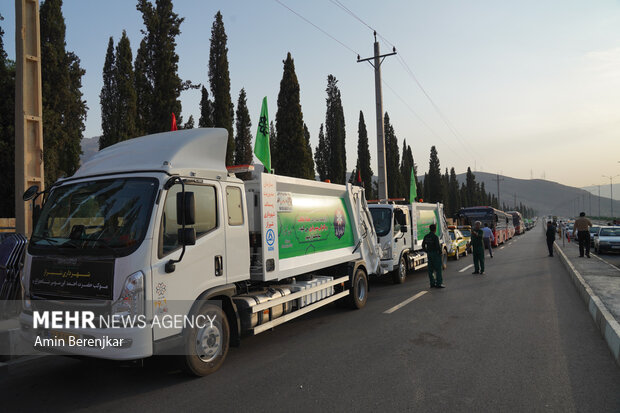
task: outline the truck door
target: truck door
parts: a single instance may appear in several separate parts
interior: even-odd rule
[[[249,279],[250,259],[248,223],[245,217],[244,210],[246,206],[245,197],[245,192],[240,184],[222,184],[225,201],[225,207],[226,247],[227,254],[225,258],[227,278],[227,282],[230,283]]]
[[[196,245],[186,246],[186,250],[181,262],[177,263],[173,272],[166,273],[165,266],[170,259],[179,259],[182,249],[178,242],[178,231],[181,227],[177,222],[177,193],[181,192],[181,184],[173,185],[165,194],[163,200],[163,208],[160,218],[156,255],[152,266],[153,280],[152,284],[153,314],[160,317],[169,314],[187,314],[193,302],[201,292],[218,285],[226,284],[226,267],[223,260],[225,256],[225,223],[223,211],[222,193],[219,182],[208,182],[201,184],[185,184],[185,192],[193,192],[195,200],[195,224],[191,226],[196,230]],[[161,328],[153,327],[153,334],[155,340],[181,332],[181,329],[165,327]]]

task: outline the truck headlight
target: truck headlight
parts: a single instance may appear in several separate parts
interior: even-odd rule
[[[119,299],[112,304],[112,315],[121,317],[134,316],[144,314],[144,277],[143,272],[139,271],[127,277],[120,295]]]
[[[391,258],[392,256],[392,249],[390,245],[389,244],[384,247],[383,248],[383,258],[386,259]]]

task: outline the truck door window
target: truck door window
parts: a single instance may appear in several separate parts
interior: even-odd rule
[[[227,211],[228,217],[228,225],[234,226],[243,225],[243,215],[242,202],[241,189],[237,187],[228,186],[226,189]]]
[[[195,204],[195,224],[196,238],[199,238],[217,227],[217,209],[216,192],[214,186],[200,185],[186,185],[186,191],[194,192]],[[162,219],[160,234],[160,251],[159,256],[161,257],[179,248],[178,241],[178,231],[181,227],[176,220],[177,213],[176,206],[176,196],[182,189],[180,185],[175,185],[168,190],[166,197]]]

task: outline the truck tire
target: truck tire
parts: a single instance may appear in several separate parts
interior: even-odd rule
[[[403,254],[400,259],[398,268],[392,272],[393,283],[396,284],[402,284],[405,282],[407,274],[407,267],[404,254]]]
[[[205,302],[194,315],[203,317],[197,318],[198,322],[194,326],[187,329],[184,335],[184,347],[183,366],[186,371],[191,375],[200,377],[208,375],[218,370],[223,363],[228,352],[230,340],[230,332],[228,320],[225,313],[219,306]],[[212,323],[208,320],[214,320]]]
[[[366,273],[363,268],[358,268],[355,273],[351,285],[350,293],[348,299],[350,307],[354,309],[361,309],[366,305],[368,292],[368,278]]]
[[[458,248],[458,246],[455,250],[455,261],[458,261],[460,258]]]
[[[468,256],[468,249],[467,246],[464,252],[463,256],[466,257]]]

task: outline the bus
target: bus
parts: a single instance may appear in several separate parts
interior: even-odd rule
[[[471,225],[473,228],[476,221],[480,221],[482,225],[487,224],[492,229],[494,237],[493,246],[496,247],[509,239],[508,228],[509,220],[512,224],[512,217],[504,212],[495,208],[488,206],[479,206],[473,207],[461,208],[456,217],[459,222],[459,225]]]
[[[513,215],[510,213],[505,213],[507,218],[507,239],[511,239],[514,237],[515,233],[515,227],[513,221]]]
[[[515,230],[515,234],[518,235],[523,234],[525,231],[525,224],[522,215],[517,211],[508,211],[508,213],[512,215],[513,219],[513,223]]]

